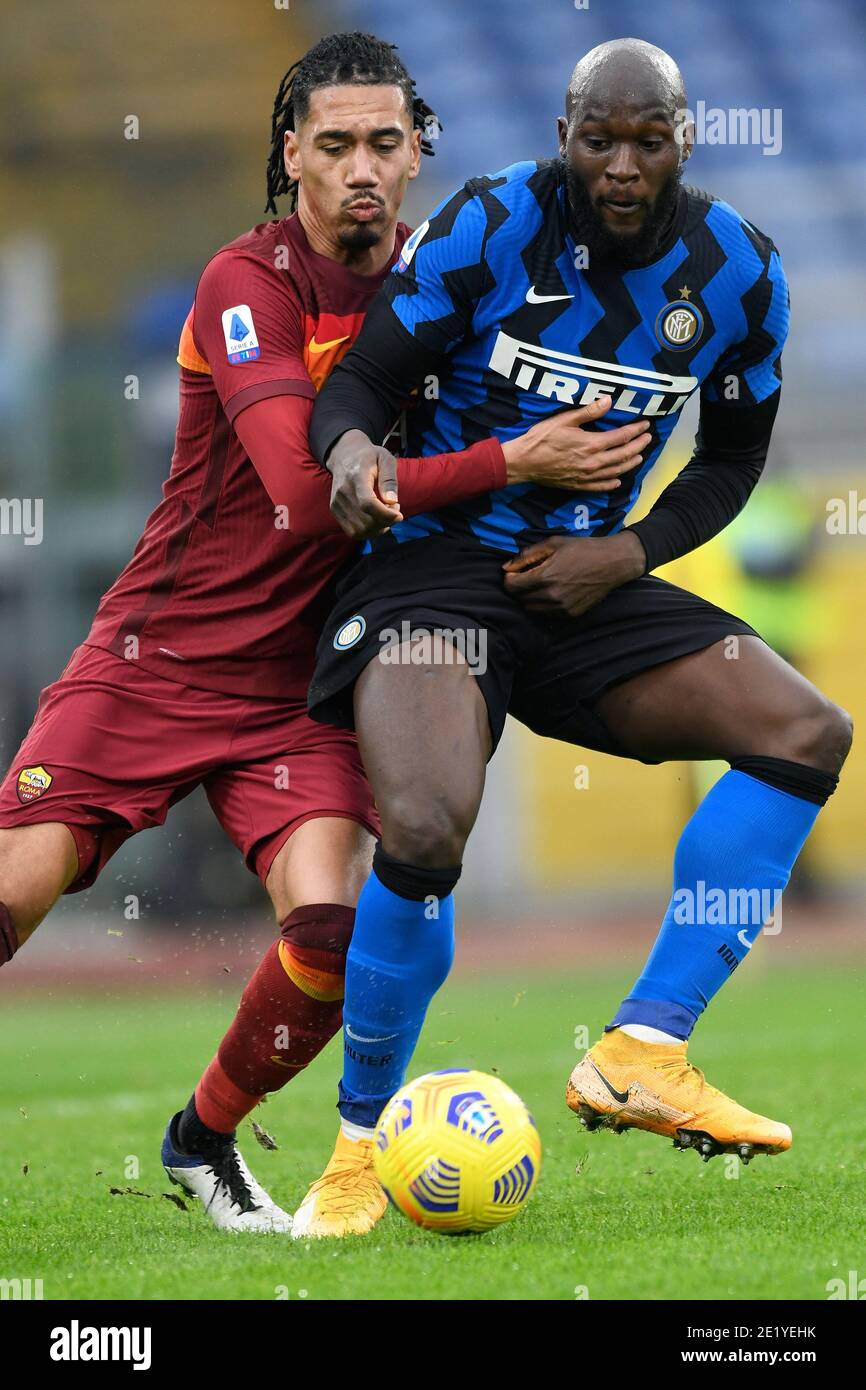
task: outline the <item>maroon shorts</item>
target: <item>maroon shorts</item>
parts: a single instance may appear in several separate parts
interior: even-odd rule
[[[164,823],[169,808],[201,783],[217,817],[253,872],[264,882],[277,852],[297,827],[307,820],[328,815],[353,819],[378,836],[379,822],[353,734],[311,721],[304,702],[233,696],[185,686],[145,671],[135,663],[96,647],[79,646],[59,679],[42,692],[34,720],[0,788],[0,828],[55,821],[67,824],[78,846],[80,872],[67,892],[88,888],[112,854],[135,832]]]

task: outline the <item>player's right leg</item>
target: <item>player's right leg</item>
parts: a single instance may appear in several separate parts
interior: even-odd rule
[[[161,699],[160,685],[174,694],[182,688],[136,669],[136,665],[97,648],[82,646],[75,651],[60,677],[42,691],[36,715],[0,786],[0,901],[6,909],[0,941],[0,964],[27,939],[61,894],[89,888],[110,856],[136,830],[161,823],[181,784],[195,785],[189,762],[197,749],[191,732],[176,743],[171,739],[171,701]],[[177,700],[191,727],[199,728],[202,712],[193,700]]]
[[[163,823],[169,807],[223,762],[245,704],[237,698],[185,686],[141,670],[138,665],[101,649],[83,646],[76,651],[60,678],[42,692],[36,717],[0,788],[0,903],[6,903],[6,917],[0,909],[0,961],[11,954],[62,893],[88,888],[117,847],[138,830]],[[190,1166],[199,1167],[213,1219],[227,1210],[236,1218],[239,1204],[277,1210],[246,1168],[233,1142],[215,1166],[182,1156],[186,1179]],[[274,1229],[255,1215],[234,1224],[233,1229]],[[280,1212],[284,1230],[290,1219]]]
[[[346,956],[359,892],[370,870],[378,822],[354,738],[345,731],[310,721],[305,703],[252,700],[232,743],[234,762],[218,769],[205,786],[217,818],[269,892],[280,930],[245,987],[234,1019],[185,1107],[170,1123],[162,1156],[170,1176],[203,1197],[214,1221],[225,1229],[287,1232],[292,1219],[265,1197],[238,1189],[213,1203],[213,1167],[234,1150],[238,1126],[268,1093],[272,1096],[301,1073],[341,1028]],[[371,1169],[371,1156],[355,1144],[350,1155],[359,1193],[368,1199],[362,1216],[371,1226],[382,1215],[387,1201]],[[201,1157],[198,1165],[183,1165],[183,1152]]]
[[[10,961],[63,893],[90,886],[104,863],[131,831],[132,821],[123,824],[125,808],[111,802],[122,794],[122,782],[113,767],[111,783],[100,781],[103,747],[111,741],[101,731],[121,724],[115,700],[120,692],[107,687],[103,680],[105,663],[119,660],[82,646],[76,649],[59,678],[42,691],[34,720],[0,784],[0,965]]]
[[[354,932],[347,956],[344,1014],[344,1067],[340,1090],[341,1135],[336,1154],[295,1215],[294,1237],[340,1236],[370,1227],[366,1215],[369,1199],[362,1166],[349,1162],[353,1143],[369,1154],[378,1115],[403,1081],[432,997],[447,976],[454,952],[454,912],[452,891],[460,875],[464,845],[478,812],[491,740],[485,699],[467,663],[441,638],[434,635],[429,660],[419,665],[410,643],[390,651],[388,663],[372,658],[355,684],[354,709],[359,745],[382,822],[382,837],[357,905]]]
[[[6,964],[29,937],[60,896],[79,873],[79,854],[73,834],[67,826],[57,821],[0,829],[0,965]]]

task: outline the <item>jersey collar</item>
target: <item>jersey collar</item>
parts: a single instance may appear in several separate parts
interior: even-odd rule
[[[410,230],[404,223],[398,221],[395,231],[395,242],[391,257],[381,271],[372,275],[362,275],[343,264],[314,250],[310,245],[296,211],[283,221],[286,237],[299,248],[309,260],[320,265],[324,280],[338,290],[342,287],[350,294],[367,293],[382,283],[398,258]]]

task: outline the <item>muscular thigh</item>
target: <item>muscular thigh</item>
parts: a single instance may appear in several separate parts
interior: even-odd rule
[[[539,734],[607,752],[653,761],[676,756],[719,756],[655,751],[657,744],[678,736],[679,730],[669,707],[659,714],[658,727],[650,729],[642,712],[639,736],[633,737],[636,723],[623,715],[628,701],[622,692],[652,688],[659,672],[706,669],[700,653],[713,649],[721,654],[710,659],[717,685],[729,672],[721,653],[744,651],[749,642],[762,646],[747,623],[691,593],[653,576],[646,576],[614,590],[580,618],[560,621],[553,625],[541,659],[522,669],[514,685],[509,711]]]
[[[814,760],[812,745],[828,704],[819,690],[756,636],[740,636],[734,641],[727,639],[647,670],[611,688],[598,700],[595,710],[616,740],[632,755],[647,761],[725,759],[764,755],[808,762]],[[827,768],[833,770],[834,754],[828,749]]]
[[[486,764],[491,751],[491,736],[485,701],[477,681],[463,658],[442,639],[437,639],[429,660],[418,665],[412,644],[403,644],[387,663],[373,658],[356,681],[354,696],[355,723],[361,754],[382,820],[383,848],[400,858],[413,854],[413,862],[427,862],[426,845],[434,846],[429,856],[430,867],[443,867],[455,862],[477,814],[483,789]]]
[[[28,825],[0,830],[0,900],[9,910],[20,944],[25,941],[78,873],[79,859],[75,841],[67,826],[56,822]]]
[[[556,624],[541,660],[521,672],[512,692],[510,712],[539,734],[643,761],[734,759],[751,756],[776,757],[837,774],[850,744],[850,720],[804,677],[768,647],[743,620],[668,582],[647,575],[614,591],[579,619]]]

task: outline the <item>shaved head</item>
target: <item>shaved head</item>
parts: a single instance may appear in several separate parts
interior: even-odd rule
[[[582,119],[587,111],[597,106],[601,111],[615,106],[641,110],[660,108],[673,121],[677,112],[683,110],[687,104],[684,82],[677,64],[667,52],[645,41],[633,38],[623,38],[602,43],[580,59],[573,71],[566,94],[566,111],[569,121]]]
[[[645,264],[653,257],[672,226],[679,201],[681,168],[692,152],[693,130],[683,123],[686,112],[686,94],[680,70],[670,54],[640,39],[624,38],[603,43],[586,54],[574,68],[566,94],[566,114],[558,120],[560,155],[564,163],[573,228],[578,241],[588,249],[591,264],[613,263],[623,268]]]

